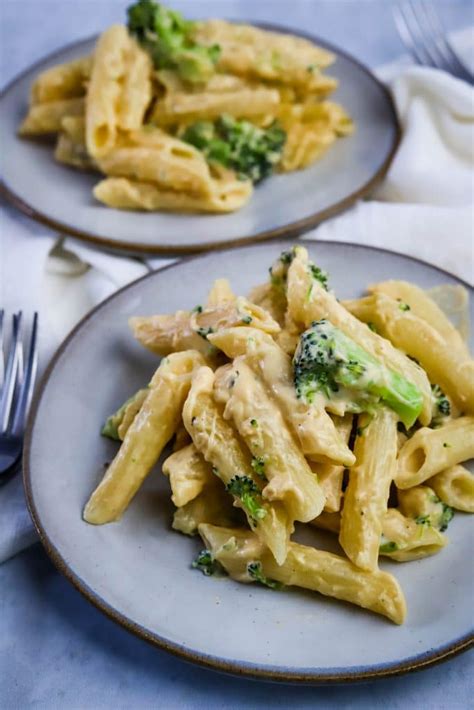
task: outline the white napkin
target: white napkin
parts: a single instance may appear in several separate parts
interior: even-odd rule
[[[473,93],[467,85],[440,71],[415,67],[399,70],[407,61],[383,69],[379,74],[390,83],[404,133],[399,150],[385,180],[372,201],[360,202],[346,213],[323,224],[303,238],[312,239],[351,241],[383,247],[422,258],[468,280],[472,280],[473,248],[472,178],[474,134]],[[154,259],[148,262],[113,256],[87,247],[72,239],[58,239],[45,230],[22,218],[10,208],[3,208],[0,236],[4,252],[1,303],[10,312],[21,307],[27,312],[40,310],[41,366],[45,366],[55,347],[80,318],[94,305],[126,283],[140,276],[150,268],[156,269],[170,263],[173,259]],[[19,476],[0,488],[0,563],[33,542],[35,535],[25,508],[21,481]],[[470,29],[457,39],[465,52],[474,46]]]

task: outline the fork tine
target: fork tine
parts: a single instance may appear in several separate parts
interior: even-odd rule
[[[33,319],[28,356],[25,368],[23,380],[20,387],[18,397],[16,404],[11,432],[13,435],[20,436],[24,431],[26,417],[31,400],[37,371],[38,353],[37,343],[38,323],[38,315],[35,311]]]
[[[6,368],[4,383],[0,400],[0,432],[6,431],[10,415],[13,397],[17,380],[18,365],[21,348],[21,329],[22,311],[13,315],[12,324],[12,336]]]
[[[424,0],[422,4],[422,8],[427,22],[429,25],[434,36],[434,40],[439,49],[447,59],[448,63],[452,64],[454,73],[472,83],[474,78],[473,74],[467,69],[454,50],[447,36],[438,14],[436,10],[431,3]]]
[[[406,10],[404,5],[400,3],[393,6],[392,11],[395,23],[400,36],[402,40],[409,52],[418,64],[425,65],[428,63],[426,56],[421,53],[413,35],[411,27],[406,15]]]
[[[4,315],[4,311],[2,308],[0,311],[0,393],[3,386],[5,374],[4,358],[3,351],[3,329]]]
[[[430,40],[427,36],[424,27],[425,22],[420,12],[421,7],[419,2],[414,2],[407,0],[406,7],[406,12],[413,30],[416,35],[416,44],[421,47],[428,60],[425,64],[440,69],[447,69],[446,62],[442,55],[437,48],[435,42]]]

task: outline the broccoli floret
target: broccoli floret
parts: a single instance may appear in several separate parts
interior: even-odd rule
[[[288,269],[296,255],[297,246],[289,250],[283,251],[279,257],[272,265],[269,269],[270,276],[270,280],[273,286],[285,292],[286,288]],[[328,290],[328,276],[327,272],[318,267],[310,260],[307,268],[313,280],[318,282],[325,290]]]
[[[226,490],[233,495],[240,499],[244,508],[254,522],[257,522],[265,517],[267,512],[261,503],[261,496],[260,491],[254,481],[249,476],[241,476],[235,475],[226,486]]]
[[[235,171],[240,179],[250,179],[254,183],[258,183],[274,171],[275,167],[280,161],[286,138],[286,133],[275,120],[267,129],[260,128],[245,120],[238,120],[228,115],[222,115],[213,123],[206,121],[200,121],[188,127],[181,136],[183,140],[193,145],[204,153],[208,162],[219,163]]]
[[[327,291],[328,289],[328,276],[327,272],[317,267],[311,260],[308,264],[308,267],[312,276],[314,280],[318,281],[323,288]]]
[[[224,574],[225,570],[219,562],[215,560],[212,554],[208,549],[205,549],[200,551],[198,555],[192,564],[193,568],[201,570],[205,576],[210,576],[220,574]]]
[[[439,518],[438,523],[438,528],[440,532],[444,532],[447,528],[454,515],[453,509],[447,505],[443,503],[441,503],[443,509],[442,513]]]
[[[265,467],[265,461],[263,457],[253,457],[251,464],[253,470],[261,479],[266,480]]]
[[[394,410],[407,428],[415,422],[422,408],[422,395],[413,384],[397,373],[389,369],[328,321],[324,319],[312,323],[311,327],[302,334],[293,360],[295,389],[299,398],[311,403],[318,392],[323,393],[328,400],[342,387],[352,392],[351,412],[371,411],[381,401]]]
[[[206,83],[215,71],[215,67],[220,55],[220,48],[217,44],[210,47],[197,44],[192,37],[194,23],[184,19],[180,13],[168,9],[152,0],[138,0],[138,2],[128,8],[128,28],[131,33],[150,55],[156,69],[174,69],[183,80],[193,83]]]
[[[420,515],[415,518],[415,521],[418,525],[431,526],[431,517],[428,513],[424,515]]]
[[[280,590],[284,585],[276,580],[266,577],[263,572],[261,563],[262,562],[258,561],[248,563],[247,568],[247,572],[251,579],[274,590]]]
[[[433,406],[433,413],[431,425],[434,429],[443,423],[444,418],[449,416],[451,412],[451,407],[450,402],[439,385],[436,384],[431,386]]]

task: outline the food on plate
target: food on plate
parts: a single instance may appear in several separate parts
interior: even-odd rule
[[[255,185],[274,173],[301,170],[319,159],[337,139],[353,132],[353,122],[341,106],[327,98],[337,87],[337,81],[322,72],[336,60],[334,54],[301,37],[218,20],[192,21],[152,0],[139,0],[128,8],[128,25],[113,25],[99,36],[92,55],[47,69],[37,77],[31,89],[29,109],[18,130],[23,137],[56,135],[55,159],[75,169],[100,172],[103,177],[92,190],[96,200],[112,208],[154,211],[161,210],[222,213],[238,210],[250,199]]]
[[[248,297],[237,296],[224,278],[214,282],[207,303],[171,314],[135,316],[129,322],[135,339],[162,359],[149,385],[138,391],[108,418],[101,434],[120,442],[120,449],[84,509],[84,520],[99,525],[119,519],[168,443],[175,441],[161,469],[168,478],[175,510],[172,528],[187,535],[200,535],[206,547],[192,565],[206,574],[226,574],[240,582],[262,584],[274,590],[294,585],[361,606],[402,624],[406,614],[405,597],[394,575],[378,566],[381,557],[402,563],[439,553],[447,544],[446,532],[455,510],[474,512],[474,476],[460,464],[474,456],[474,410],[462,376],[440,383],[432,377],[439,370],[414,361],[410,337],[398,338],[404,327],[413,338],[428,337],[444,351],[446,368],[473,367],[468,350],[441,309],[421,289],[405,282],[388,281],[370,287],[371,294],[382,294],[383,304],[371,296],[341,303],[330,288],[330,276],[309,259],[307,249],[298,245],[280,255],[271,268],[268,282],[254,287]],[[295,524],[323,529],[337,536],[341,551],[337,555],[294,540]],[[416,334],[413,328],[413,317],[422,323]]]

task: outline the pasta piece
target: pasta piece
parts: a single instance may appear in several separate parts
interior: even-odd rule
[[[263,498],[272,501],[282,501],[292,520],[307,522],[317,516],[323,508],[325,499],[316,475],[312,471],[283,419],[280,410],[242,358],[237,358],[232,366],[221,368],[216,372],[215,394],[218,401],[225,404],[224,417],[232,420],[239,433],[253,454],[252,465],[255,471],[264,481]]]
[[[250,292],[248,298],[254,303],[268,311],[274,320],[278,322],[280,326],[284,325],[286,306],[286,298],[282,292],[275,289],[270,282],[268,282],[254,287]]]
[[[458,510],[469,513],[474,513],[474,474],[464,467],[460,465],[454,465],[439,473],[432,478],[428,479],[427,483],[435,492],[439,497],[443,503]]]
[[[262,378],[271,394],[275,397],[287,422],[300,443],[304,454],[312,459],[328,463],[337,463],[345,465],[352,465],[356,459],[335,427],[331,418],[317,400],[310,406],[297,398],[293,382],[293,373],[290,359],[273,340],[270,336],[254,328],[242,330],[237,328],[228,328],[208,336],[209,341],[231,358],[245,356],[245,360],[254,371]]]
[[[199,525],[199,534],[215,559],[221,563],[231,577],[241,582],[253,582],[257,573],[263,576],[271,586],[275,586],[275,582],[290,586],[296,586],[315,591],[321,594],[349,602],[383,615],[398,624],[402,624],[406,615],[406,603],[401,589],[395,578],[388,573],[377,570],[370,572],[360,570],[345,558],[321,550],[290,542],[287,559],[282,566],[277,565],[269,553],[253,534],[242,530],[221,528],[210,525]]]
[[[179,311],[170,315],[159,315],[148,317],[132,317],[129,321],[134,337],[146,348],[160,355],[165,355],[171,352],[192,348],[200,351],[207,355],[212,354],[213,348],[209,341],[210,334],[230,326],[245,327],[245,332],[251,333],[246,326],[252,322],[252,332],[258,329],[274,335],[280,330],[278,324],[271,318],[267,312],[240,296],[233,301],[226,301],[214,307],[203,309],[199,306],[193,311]]]
[[[143,129],[129,132],[126,136],[118,136],[114,147],[103,157],[97,160],[98,167],[107,175],[128,178],[154,184],[158,187],[179,192],[189,193],[195,197],[199,195],[211,195],[214,187],[209,168],[203,154],[191,145],[169,135],[157,128]]]
[[[238,517],[240,511],[232,506],[232,499],[226,491],[221,481],[214,476],[214,480],[206,485],[200,494],[175,511],[172,524],[173,529],[187,535],[196,535],[198,531],[198,525],[205,523],[226,526],[238,525],[242,522]]]
[[[203,362],[202,356],[196,350],[171,355],[162,362],[151,380],[149,391],[139,413],[133,421],[115,458],[108,468],[102,480],[92,494],[84,510],[84,519],[91,524],[102,524],[118,520],[157,461],[166,443],[171,439],[179,424],[183,405],[191,384],[192,375]]]
[[[214,19],[205,22],[197,23],[194,32],[196,41],[207,46],[218,44],[221,50],[218,66],[218,70],[242,76],[252,76],[268,80],[279,81],[285,84],[302,86],[309,90],[318,86],[318,81],[321,75],[319,70],[330,65],[336,59],[332,53],[302,38],[287,34],[266,31],[247,25],[231,23],[221,20]]]
[[[71,99],[62,99],[45,103],[33,105],[21,125],[18,132],[20,136],[29,136],[50,134],[59,132],[62,127],[62,120],[67,116],[82,116],[84,113],[84,98],[73,98]]]
[[[128,130],[137,129],[141,126],[147,108],[151,99],[151,61],[146,52],[140,48],[130,36],[124,26],[114,25],[104,32],[97,42],[86,102],[86,141],[88,152],[94,158],[104,157],[115,145],[118,129]]]
[[[440,385],[442,389],[458,406],[464,412],[474,413],[474,362],[465,351],[454,345],[423,319],[412,313],[408,304],[398,302],[382,293],[377,293],[373,295],[350,304],[349,308],[356,317],[374,324],[378,333],[387,338],[398,348],[420,363],[433,383]]]
[[[144,402],[148,394],[148,388],[143,388],[138,391],[121,405],[118,410],[108,417],[102,429],[101,434],[115,440],[123,441],[127,431]]]
[[[33,83],[31,90],[31,105],[81,97],[85,94],[87,82],[89,78],[92,66],[93,58],[90,56],[77,59],[67,63],[54,66],[40,73]]]
[[[444,284],[428,289],[426,293],[448,319],[459,333],[464,342],[467,343],[469,339],[470,326],[469,303],[469,294],[466,288],[458,284]]]
[[[183,422],[181,421],[177,429],[173,445],[173,452],[178,451],[186,446],[192,442],[191,438],[188,433],[185,427]]]
[[[324,511],[329,512],[334,512],[339,511],[341,507],[342,489],[343,479],[345,467],[343,465],[325,464],[311,462],[311,468],[317,475],[326,500],[325,501]],[[353,419],[352,415],[347,415],[342,418],[335,419],[336,428],[343,438],[344,442],[348,444],[352,428]]]
[[[339,541],[346,554],[355,565],[365,570],[375,570],[377,566],[383,518],[386,512],[390,486],[396,471],[397,439],[396,415],[388,408],[379,408],[371,418],[368,414],[359,418],[362,434],[356,437],[355,447],[356,465],[350,471],[348,485],[345,492]]]
[[[95,186],[93,193],[97,200],[112,208],[151,211],[201,212],[218,213],[232,212],[241,208],[249,199],[253,190],[251,182],[238,180],[213,181],[213,191],[208,195],[197,195],[171,190],[164,190],[151,183],[123,178],[116,178],[112,177],[101,181]]]
[[[430,384],[425,372],[415,363],[398,350],[387,340],[371,330],[350,313],[337,300],[334,295],[324,289],[318,281],[314,279],[308,264],[308,254],[305,248],[297,247],[294,258],[288,270],[287,287],[288,308],[290,315],[296,323],[308,327],[314,320],[327,319],[366,351],[415,385],[423,396],[423,408],[419,418],[422,424],[428,424],[431,419],[432,405]]]
[[[474,417],[466,417],[455,419],[436,429],[424,428],[419,429],[406,443],[399,452],[398,463],[398,469],[394,480],[398,488],[406,489],[424,482],[448,468],[474,457]]]
[[[233,292],[230,284],[227,279],[222,278],[214,281],[213,285],[208,295],[207,302],[207,308],[211,308],[220,306],[224,303],[229,302],[235,302],[237,298]]]
[[[59,134],[54,156],[57,161],[67,164],[79,169],[89,170],[96,169],[96,165],[87,152],[85,141],[85,116],[66,116],[61,121],[61,131]]]
[[[428,525],[418,524],[412,519],[406,517],[397,509],[389,508],[382,519],[382,534],[380,540],[379,555],[388,557],[398,562],[406,562],[423,558],[440,552],[447,543],[447,538],[436,528]],[[340,529],[340,512],[330,513],[324,512],[310,523],[316,527],[333,533],[338,534]]]
[[[203,458],[192,443],[182,449],[175,452],[163,462],[162,472],[169,477],[172,494],[171,499],[175,506],[181,507],[197,497],[208,484],[215,478],[212,472],[212,468]]]
[[[183,420],[196,448],[213,467],[216,474],[234,497],[236,506],[241,507],[245,513],[250,526],[261,540],[268,546],[279,564],[283,563],[287,554],[289,536],[293,529],[291,522],[282,503],[266,501],[262,498],[260,480],[252,469],[250,454],[243,446],[230,424],[224,419],[222,406],[215,402],[213,395],[214,375],[210,368],[202,367],[194,379],[191,389],[183,409]]]
[[[383,294],[393,299],[409,305],[411,313],[425,321],[441,335],[443,339],[461,354],[465,358],[469,357],[469,350],[458,330],[454,327],[445,314],[428,293],[413,283],[397,280],[390,280],[370,285],[367,289],[369,293]],[[466,293],[464,287],[460,287],[462,291]]]
[[[150,120],[157,125],[174,125],[180,122],[190,123],[197,120],[208,119],[213,120],[224,114],[230,115],[238,118],[251,118],[263,115],[276,115],[280,104],[280,95],[277,89],[260,84],[253,85],[235,76],[223,74],[216,74],[204,85],[191,88],[173,72],[166,70],[157,72],[157,79],[165,85],[165,95],[157,100],[151,113]]]

